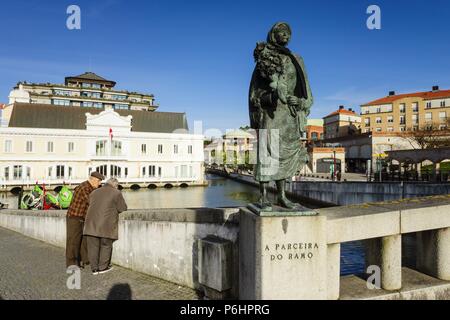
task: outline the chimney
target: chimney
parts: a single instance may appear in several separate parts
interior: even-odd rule
[[[341,104],[339,107],[339,110],[343,110],[344,108],[343,104],[342,106]]]
[[[432,89],[432,91],[439,91],[439,86],[433,86]]]
[[[350,110],[348,111],[353,112],[353,109],[351,108],[348,109]]]
[[[394,96],[395,95],[395,91],[389,91],[389,96]]]

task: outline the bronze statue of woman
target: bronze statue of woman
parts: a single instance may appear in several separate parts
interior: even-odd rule
[[[307,150],[301,145],[301,139],[306,126],[306,118],[309,114],[313,99],[303,60],[300,56],[294,54],[286,47],[291,37],[291,28],[287,23],[279,22],[274,25],[268,35],[267,42],[258,43],[254,53],[256,64],[251,81],[249,99],[249,107],[251,127],[258,133],[258,154],[254,172],[255,178],[260,183],[261,197],[259,207],[263,210],[271,210],[272,206],[267,196],[267,189],[269,182],[275,181],[277,189],[277,205],[289,209],[294,209],[300,206],[288,200],[285,193],[286,180],[294,177],[308,161]]]

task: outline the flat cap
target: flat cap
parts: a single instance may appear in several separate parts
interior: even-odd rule
[[[97,178],[101,180],[103,180],[106,178],[100,173],[95,171],[91,173],[90,176]]]

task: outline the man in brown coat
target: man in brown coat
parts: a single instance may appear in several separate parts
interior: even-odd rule
[[[127,210],[127,206],[122,194],[118,189],[119,183],[117,179],[112,178],[108,180],[106,184],[101,188],[91,193],[89,200],[89,206],[84,227],[84,234],[87,240],[88,254],[93,274],[105,273],[112,270],[111,261],[113,246],[113,242],[118,239],[118,228],[119,214]]]
[[[84,221],[87,213],[89,203],[88,202],[90,193],[99,187],[103,179],[104,181],[104,176],[97,172],[92,172],[88,180],[77,186],[74,192],[72,201],[67,212],[66,225],[66,266],[68,267],[73,266],[84,267],[84,265],[89,263],[86,242],[83,236]]]

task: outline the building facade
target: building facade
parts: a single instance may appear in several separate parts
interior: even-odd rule
[[[71,106],[103,109],[106,108],[112,108],[116,110],[136,110],[155,111],[157,107],[154,102],[154,96],[151,94],[144,94],[135,92],[115,90],[116,82],[106,79],[91,72],[87,72],[78,76],[66,77],[64,84],[36,83],[19,82],[10,94],[9,99],[9,105],[17,102],[39,104],[50,104],[70,107]]]
[[[399,132],[425,130],[448,129],[448,119],[450,115],[450,90],[440,90],[436,85],[431,91],[401,94],[396,94],[392,91],[386,97],[375,100],[361,106],[362,128],[362,133],[373,132]]]
[[[52,103],[26,103],[15,101],[3,110],[3,125],[0,129],[0,187],[7,189],[16,186],[32,184],[37,182],[49,185],[77,184],[85,180],[92,171],[99,171],[107,177],[116,177],[124,185],[137,184],[141,186],[193,185],[204,184],[203,135],[189,134],[185,113],[154,112],[156,107],[136,108],[116,108],[105,103],[100,107],[79,106],[72,104],[65,106]],[[14,89],[12,95],[17,95],[18,89]]]
[[[351,109],[345,109],[344,106],[340,106],[338,110],[330,114],[323,118],[324,124],[324,139],[330,139],[342,137],[350,135],[358,134],[360,132],[361,122],[361,118],[356,112]]]
[[[225,165],[223,164],[232,165],[255,164],[256,160],[256,133],[246,130],[238,129],[229,131],[219,139],[215,139],[204,148],[205,163],[208,165]]]
[[[324,123],[323,119],[308,119],[306,129],[306,138],[307,142],[312,142],[322,140],[324,139]]]

